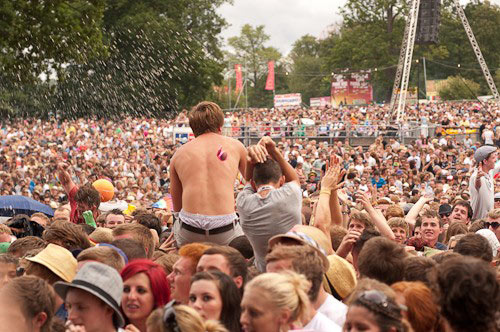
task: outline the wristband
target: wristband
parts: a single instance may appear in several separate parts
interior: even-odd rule
[[[326,194],[331,195],[331,190],[325,189],[321,189],[320,194],[320,195],[322,194]]]

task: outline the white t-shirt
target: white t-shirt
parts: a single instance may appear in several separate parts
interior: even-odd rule
[[[364,170],[364,166],[362,165],[357,165],[354,167],[360,174],[361,175],[362,175]]]
[[[326,317],[326,316],[319,312],[317,312],[315,316],[313,318],[308,324],[304,326],[302,330],[304,331],[325,332],[338,332],[342,331],[342,328],[338,325]]]
[[[334,297],[332,295],[328,294],[326,299],[323,303],[317,310],[324,315],[329,319],[338,325],[342,327],[345,321],[348,308],[345,304],[341,302]]]
[[[473,220],[483,218],[487,216],[488,212],[494,208],[494,183],[493,176],[497,170],[492,170],[487,174],[482,177],[480,181],[481,185],[478,192],[476,188],[475,184],[477,176],[477,168],[470,178],[469,183],[469,191],[471,195],[471,205],[473,212]]]
[[[494,135],[493,131],[489,130],[485,130],[483,133],[484,140],[486,145],[492,145],[494,144],[493,139]]]

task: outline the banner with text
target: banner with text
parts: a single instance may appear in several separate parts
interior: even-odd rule
[[[274,100],[274,104],[275,108],[287,108],[300,107],[302,102],[301,94],[300,93],[296,93],[294,94],[289,94],[275,95]]]
[[[370,72],[358,72],[354,73],[343,74],[341,73],[333,75],[331,85],[331,101],[334,106],[345,105],[358,105],[371,103],[373,99],[373,91],[372,86],[370,83]]]
[[[331,105],[331,97],[317,97],[315,98],[310,98],[310,106],[313,107],[330,107]]]

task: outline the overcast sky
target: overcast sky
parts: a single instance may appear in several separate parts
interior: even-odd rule
[[[238,35],[242,26],[247,23],[253,26],[264,25],[266,33],[270,35],[271,39],[266,46],[273,46],[279,49],[283,54],[287,54],[291,49],[293,43],[303,35],[308,34],[318,37],[327,32],[330,25],[342,22],[339,13],[339,7],[344,5],[347,0],[234,0],[234,5],[225,4],[219,8],[219,12],[227,21],[231,25],[221,34],[225,39]],[[500,5],[500,0],[493,0],[490,2]],[[466,3],[468,0],[461,0],[461,3]]]

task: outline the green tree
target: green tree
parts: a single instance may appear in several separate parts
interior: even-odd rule
[[[302,98],[304,103],[308,104],[311,97],[329,96],[330,80],[330,75],[326,76],[322,75],[323,66],[323,58],[320,57],[320,42],[314,37],[310,35],[305,35],[295,42],[289,56],[291,60],[291,71],[289,75],[288,85],[291,92],[298,92],[302,94]]]
[[[193,0],[184,0],[173,3],[157,0],[117,0],[110,1],[103,18],[103,29],[105,38],[109,47],[109,56],[82,65],[69,67],[67,80],[60,85],[56,100],[57,108],[60,113],[75,116],[90,114],[119,117],[124,113],[136,115],[161,116],[173,117],[181,108],[189,107],[201,100],[211,96],[213,85],[222,82],[222,53],[220,47],[220,32],[226,23],[216,12],[216,8],[225,1]]]
[[[105,54],[107,48],[103,45],[101,26],[106,0],[82,0],[68,1],[62,0],[40,1],[16,0],[16,1],[0,1],[0,50],[0,72],[10,75],[10,79],[24,83],[29,82],[35,82],[40,74],[59,73],[63,65],[69,63],[81,63],[100,55]]]
[[[232,37],[228,39],[228,43],[234,52],[228,53],[227,61],[231,64],[238,63],[245,64],[249,73],[248,78],[250,82],[249,97],[249,107],[272,106],[272,93],[264,90],[267,73],[267,63],[272,60],[276,61],[280,60],[281,56],[280,52],[276,48],[265,46],[266,42],[270,40],[270,36],[265,33],[263,24],[254,28],[251,25],[247,24],[241,28],[240,35]],[[276,69],[278,69],[279,63],[276,63]]]
[[[463,78],[459,76],[451,76],[444,81],[440,87],[438,91],[440,97],[444,100],[455,100],[470,99],[474,99],[478,96],[480,89],[480,85],[473,81]]]

